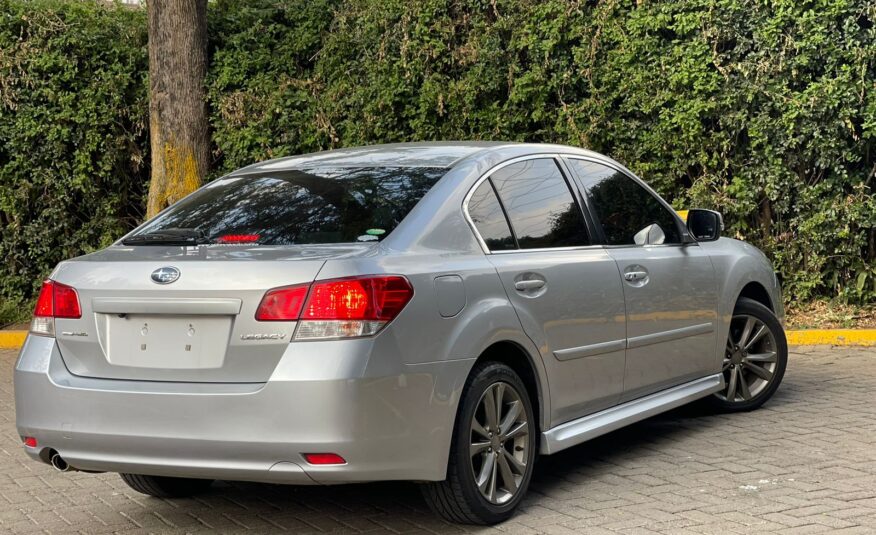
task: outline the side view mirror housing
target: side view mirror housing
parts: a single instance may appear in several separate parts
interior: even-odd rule
[[[714,241],[721,237],[721,233],[724,229],[723,219],[720,213],[716,211],[704,209],[692,209],[688,211],[687,220],[687,227],[690,234],[699,242]]]

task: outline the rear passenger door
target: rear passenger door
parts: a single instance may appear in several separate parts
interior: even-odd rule
[[[527,334],[538,347],[548,374],[552,412],[551,423],[556,425],[616,404],[623,389],[625,330],[623,292],[615,263],[601,246],[593,245],[576,188],[571,188],[555,158],[543,156],[512,161],[494,170],[473,189],[466,202],[466,212],[502,282]]]
[[[624,395],[620,401],[628,401],[712,373],[715,367],[717,286],[711,260],[695,241],[684,242],[685,230],[670,208],[641,183],[621,170],[596,161],[568,157],[566,161],[586,193],[591,215],[599,222],[598,230],[609,254],[616,261],[625,299],[627,324],[627,346]]]

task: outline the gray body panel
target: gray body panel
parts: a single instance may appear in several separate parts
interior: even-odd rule
[[[445,477],[449,447],[461,392],[475,360],[497,342],[511,343],[526,355],[535,375],[543,453],[552,453],[622,425],[715,392],[733,305],[746,284],[757,283],[769,293],[776,314],[782,316],[780,292],[768,261],[755,247],[730,239],[681,246],[613,248],[601,246],[489,254],[467,218],[464,201],[477,182],[508,160],[536,155],[586,157],[624,169],[608,158],[585,150],[553,145],[460,142],[374,146],[280,159],[247,167],[233,175],[326,164],[338,166],[395,165],[448,167],[447,173],[386,238],[376,244],[267,247],[263,246],[127,247],[120,245],[60,264],[50,278],[78,289],[82,310],[80,320],[56,320],[56,338],[31,335],[22,349],[15,373],[17,427],[21,435],[37,437],[40,446],[57,450],[75,469],[308,484],[400,479],[440,480]],[[256,322],[253,314],[268,288],[372,273],[405,275],[415,294],[399,316],[373,338],[290,342],[296,322]],[[301,455],[308,452],[334,452],[346,457],[345,466],[308,466]],[[165,286],[153,284],[149,273],[166,265],[180,269],[180,280]],[[632,287],[622,276],[628,266],[644,266],[651,278],[646,286]],[[546,281],[541,289],[517,291],[514,283],[537,275]],[[184,342],[190,328],[199,333],[196,345]]]

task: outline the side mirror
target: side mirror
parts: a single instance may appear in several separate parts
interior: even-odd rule
[[[712,210],[700,209],[692,209],[688,211],[687,220],[687,227],[690,233],[696,240],[701,242],[708,241],[714,241],[719,238],[724,228],[723,219],[720,213]]]

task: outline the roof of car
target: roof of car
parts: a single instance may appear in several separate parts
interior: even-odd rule
[[[611,160],[603,155],[581,148],[550,144],[491,141],[434,141],[371,145],[338,149],[280,158],[256,163],[231,173],[236,175],[249,174],[260,174],[268,172],[321,167],[416,167],[451,168],[462,160],[472,157],[503,154],[512,157],[542,153],[560,153],[584,155],[604,160]]]
[[[444,142],[419,142],[373,145],[338,149],[275,159],[257,163],[241,169],[236,173],[244,173],[306,168],[317,166],[355,167],[389,166],[398,167],[431,167],[450,168],[458,161],[483,150],[513,144],[506,142],[472,141],[446,141]]]

